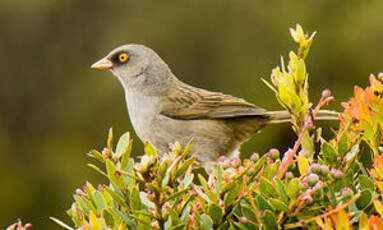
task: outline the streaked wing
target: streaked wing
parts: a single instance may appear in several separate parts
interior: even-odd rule
[[[189,120],[194,119],[223,119],[253,116],[263,116],[265,114],[266,110],[256,106],[242,99],[220,93],[208,91],[190,86],[182,83],[180,88],[170,90],[166,97],[161,98],[162,102],[162,114],[172,118]]]

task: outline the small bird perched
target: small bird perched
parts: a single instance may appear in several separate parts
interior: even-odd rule
[[[106,56],[92,65],[91,69],[108,69],[118,78],[124,88],[129,116],[136,133],[143,142],[150,141],[160,154],[169,151],[169,144],[177,141],[184,146],[193,138],[194,143],[190,151],[198,153],[197,158],[205,169],[212,169],[216,163],[218,157],[222,155],[231,157],[238,153],[240,145],[251,137],[250,136],[269,124],[289,122],[291,117],[287,111],[268,111],[242,99],[216,92],[209,91],[191,86],[179,80],[171,71],[166,63],[151,49],[142,45],[128,44],[114,49]],[[337,113],[330,111],[322,110],[316,115],[316,119],[338,119]]]

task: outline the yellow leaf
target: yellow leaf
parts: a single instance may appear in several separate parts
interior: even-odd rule
[[[335,220],[336,225],[336,229],[350,230],[351,228],[349,221],[349,217],[345,211],[343,210],[345,209],[340,209],[337,214],[336,217],[336,222]]]
[[[359,220],[359,229],[362,230],[370,230],[368,226],[368,218],[367,213],[366,215],[363,211]]]
[[[125,229],[123,220],[120,224],[119,229],[120,230],[124,230]]]
[[[309,162],[308,161],[303,155],[299,155],[298,158],[298,165],[299,171],[302,176],[305,175],[306,171],[309,166]]]
[[[92,230],[100,230],[101,228],[101,227],[96,215],[95,215],[93,211],[91,211],[89,216],[91,227],[92,225]]]
[[[379,189],[382,194],[383,192],[383,182],[375,180],[374,180]]]
[[[379,214],[382,218],[383,216],[383,203],[378,200],[379,199],[374,199],[373,202],[374,206],[376,210]]]

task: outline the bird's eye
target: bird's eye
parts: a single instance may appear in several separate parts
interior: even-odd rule
[[[127,61],[128,59],[128,55],[126,53],[122,53],[118,55],[118,59],[120,63],[123,63]]]

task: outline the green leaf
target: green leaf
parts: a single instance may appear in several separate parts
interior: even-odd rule
[[[182,223],[178,224],[174,226],[171,227],[171,230],[182,230],[186,228],[184,227],[188,224],[186,223]]]
[[[109,159],[106,160],[106,164],[107,174],[109,179],[115,186],[121,190],[124,190],[124,180],[122,175],[121,172],[119,172],[113,162]]]
[[[188,152],[189,153],[192,146],[194,142],[194,141],[193,137],[187,144],[184,149],[182,156],[185,156],[183,157],[187,156]]]
[[[197,187],[194,187],[195,190],[199,196],[209,203],[213,203],[212,202],[208,196],[203,192],[202,191],[199,187],[195,186]]]
[[[228,221],[225,222],[218,227],[217,230],[227,230],[231,228],[229,228],[230,226]]]
[[[217,166],[217,173],[216,190],[217,196],[219,197],[222,190],[222,179],[223,171],[222,167],[220,163],[218,163]]]
[[[107,226],[113,227],[115,223],[113,216],[107,209],[103,209],[101,214],[103,219],[104,219]]]
[[[255,226],[247,222],[240,223],[238,222],[232,222],[232,224],[237,228],[233,228],[233,229],[246,230],[254,230],[255,228]]]
[[[122,170],[126,170],[128,168],[129,170],[128,164],[129,166],[130,161],[132,161],[134,160],[130,158],[132,149],[132,145],[133,141],[131,140],[130,140],[126,147],[124,152],[122,154],[122,158],[120,166],[121,171]],[[133,167],[130,168],[133,169]],[[134,165],[134,162],[133,163]]]
[[[307,153],[309,154],[305,154],[305,158],[306,157],[310,159],[314,158],[313,157],[314,149],[314,137],[315,135],[310,136],[309,132],[305,132],[303,135],[302,142],[301,141],[302,145],[301,143],[302,148],[309,152]]]
[[[60,220],[54,217],[48,217],[57,224],[66,229],[70,230],[74,230],[75,229],[71,227]]]
[[[129,196],[130,202],[130,208],[132,208],[134,210],[140,210],[142,206],[141,200],[140,199],[138,186],[137,186],[133,188],[130,194],[130,198]]]
[[[178,159],[177,159],[173,161],[171,165],[167,168],[164,178],[163,178],[161,183],[161,187],[163,187],[163,188],[167,186],[171,177],[171,173],[173,169],[178,163]]]
[[[100,162],[103,163],[105,162],[105,160],[102,154],[98,151],[93,149],[93,150],[90,151],[87,155],[94,158]]]
[[[272,164],[266,164],[264,168],[263,175],[262,175],[263,177],[268,179],[270,180],[276,175],[278,168],[280,164],[280,161],[279,160],[277,161]]]
[[[125,170],[123,174],[127,176],[124,176],[124,182],[126,186],[127,184],[128,190],[131,190],[134,186],[136,182],[136,179],[138,179],[137,175],[136,177],[133,169],[134,165],[134,160],[131,158],[130,157],[128,163],[125,167]],[[121,167],[122,169],[122,165],[121,163]]]
[[[115,155],[119,157],[123,155],[128,149],[130,140],[130,136],[129,132],[125,132],[120,138],[117,144],[116,148]]]
[[[144,150],[146,155],[151,156],[155,156],[157,159],[158,157],[157,151],[154,148],[151,143],[147,141],[145,144]]]
[[[137,225],[135,221],[130,217],[129,217],[122,212],[116,208],[114,208],[109,210],[114,213],[120,217],[123,221],[124,223],[126,223],[124,224],[129,226],[129,229],[137,229]]]
[[[102,209],[103,210],[106,206],[103,198],[101,194],[99,193],[101,192],[95,191],[93,196],[94,198],[95,204],[97,208],[97,209],[100,213]]]
[[[286,85],[282,84],[280,85],[279,86],[279,96],[283,103],[289,106],[290,107],[294,104],[293,101],[291,92],[288,90]]]
[[[295,77],[297,84],[298,87],[302,87],[306,77],[306,68],[305,63],[303,59],[299,59],[297,63]]]
[[[205,194],[207,195],[212,202],[217,203],[218,203],[218,198],[216,194],[217,193],[215,193],[209,188],[205,179],[202,175],[198,174],[198,177],[202,186],[203,186]]]
[[[269,200],[270,203],[272,207],[276,210],[281,211],[288,212],[289,210],[287,205],[281,201],[277,199],[273,199],[273,198]]]
[[[258,173],[260,169],[264,166],[269,155],[270,154],[264,154],[255,164],[253,167],[254,174],[248,181],[248,185],[252,180],[253,182],[253,177],[255,177]]]
[[[86,164],[91,168],[93,169],[102,175],[108,178],[108,175],[100,169],[95,165],[90,163]]]
[[[287,187],[287,192],[286,190],[287,195],[290,199],[295,200],[299,193],[299,179],[297,178],[293,178],[289,183]]]
[[[262,219],[263,219],[265,226],[267,230],[274,230],[278,229],[278,224],[277,224],[275,215],[269,210],[267,210],[266,209],[265,214]]]
[[[247,218],[247,219],[252,221],[254,222],[258,222],[256,216],[255,212],[254,212],[255,210],[250,206],[245,204],[241,206],[241,212],[243,216]]]
[[[169,215],[171,219],[171,226],[173,226],[178,225],[180,221],[178,216],[176,212],[175,213],[174,209],[170,208],[168,208]]]
[[[226,207],[230,206],[238,197],[242,189],[242,185],[243,181],[241,177],[239,180],[235,182],[234,186],[228,191],[226,193],[224,197],[224,203]]]
[[[114,200],[112,196],[107,190],[108,189],[103,189],[103,195],[105,202],[106,206],[109,207],[113,207],[114,205]]]
[[[286,204],[289,202],[289,199],[286,193],[285,188],[280,179],[276,178],[274,180],[276,183],[279,193],[283,200]]]
[[[208,215],[204,214],[203,215],[202,213],[201,218],[202,229],[206,230],[210,230],[213,229],[213,221]]]
[[[347,153],[345,157],[347,162],[353,161],[357,155],[358,152],[359,154],[359,144],[357,144],[353,146],[351,150]]]
[[[278,197],[278,193],[273,184],[267,179],[263,177],[262,177],[260,181],[259,189],[264,195],[274,197]]]
[[[177,178],[184,175],[186,172],[191,166],[195,160],[195,158],[191,158],[185,161],[185,162],[180,164],[179,168],[177,169],[175,178]]]
[[[223,212],[221,206],[220,208],[217,204],[211,203],[210,203],[208,207],[208,213],[211,218],[215,224],[219,224],[220,223],[223,216]]]
[[[180,196],[187,193],[190,189],[188,188],[184,188],[186,189],[183,189],[174,193],[173,193],[166,197],[165,198],[164,200],[165,202],[168,201],[175,199]]]
[[[139,196],[141,200],[142,203],[146,206],[151,208],[155,208],[155,204],[147,198],[147,194],[144,192],[139,192]]]
[[[371,191],[371,192],[375,190],[375,185],[372,179],[367,176],[363,175],[360,175],[359,178],[359,185],[360,187],[358,188],[362,190],[367,189]]]
[[[272,206],[271,205],[261,194],[257,193],[256,200],[256,205],[258,209],[264,211],[270,209],[272,209]]]
[[[74,195],[74,198],[76,202],[87,215],[89,214],[92,209],[96,210],[94,209],[96,208],[93,208],[91,203],[87,200],[84,198],[77,195]]]
[[[356,206],[360,209],[364,209],[369,206],[372,202],[372,195],[370,191],[369,190],[366,190],[362,191],[360,196],[356,201]]]
[[[361,128],[363,129],[363,133],[364,137],[368,140],[374,140],[374,138],[375,132],[373,127],[371,127],[371,125],[364,119],[363,119],[359,121],[360,123]]]
[[[111,128],[109,128],[108,135],[107,143],[107,147],[112,153],[113,147],[112,143],[113,139],[113,129]]]
[[[194,174],[190,173],[192,174],[187,175],[184,180],[184,186],[185,188],[189,187],[189,186],[192,182],[194,178]]]
[[[182,222],[183,220],[184,222],[189,214],[190,209],[191,211],[191,206],[192,202],[196,196],[198,195],[193,193],[193,194],[188,195],[183,199],[180,211],[178,212],[182,213],[181,218]]]
[[[268,82],[264,79],[262,77],[261,79],[265,85],[269,87],[273,92],[274,90],[274,93],[278,93],[276,89]]]
[[[341,156],[345,156],[343,155],[348,151],[351,140],[349,137],[348,133],[347,132],[343,132],[343,133],[339,139],[337,147],[338,151],[338,152]]]
[[[334,149],[332,145],[325,141],[324,141],[322,145],[322,153],[324,161],[330,166],[336,166],[337,160],[337,153],[335,149]]]
[[[88,182],[86,182],[85,190],[83,190],[87,193],[88,197],[87,197],[88,199],[97,210],[97,206],[95,201],[94,194],[95,188]]]
[[[107,191],[107,192],[113,199],[113,200],[117,201],[118,204],[124,207],[127,207],[127,205],[124,199],[125,198],[123,198],[117,193],[110,188],[109,187],[105,187],[105,191]]]

